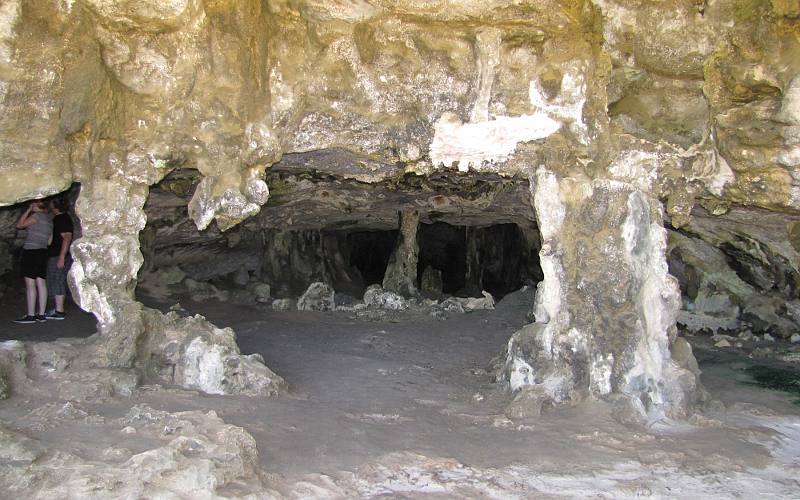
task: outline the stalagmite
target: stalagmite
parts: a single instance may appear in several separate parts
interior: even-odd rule
[[[395,249],[390,258],[383,281],[383,288],[407,297],[417,295],[417,268],[419,249],[417,234],[419,223],[419,212],[404,210],[399,213],[399,222],[400,234]]]

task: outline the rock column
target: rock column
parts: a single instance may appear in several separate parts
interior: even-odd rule
[[[141,183],[136,183],[122,177],[96,175],[82,186],[81,194],[76,204],[76,213],[80,217],[83,236],[72,245],[72,252],[75,261],[70,274],[70,283],[74,298],[81,308],[93,313],[97,319],[100,339],[98,364],[113,367],[131,367],[135,360],[138,341],[144,330],[141,314],[142,307],[133,297],[138,270],[144,261],[139,248],[138,232],[145,227],[146,218],[143,208],[148,192],[148,185]]]
[[[672,358],[670,348],[676,334],[675,321],[680,305],[680,293],[675,279],[668,274],[665,256],[666,233],[661,224],[661,208],[657,201],[632,184],[608,179],[561,178],[541,167],[532,180],[532,191],[543,243],[540,255],[544,279],[536,293],[535,322],[516,332],[509,342],[503,375],[513,391],[523,391],[528,399],[534,394],[538,405],[573,403],[588,395],[621,400],[645,419],[655,420],[665,416],[682,417],[698,393],[696,374]]]
[[[143,208],[150,184],[157,182],[166,172],[163,162],[157,160],[139,177],[127,177],[124,173],[134,169],[116,168],[121,162],[112,152],[108,157],[107,168],[97,167],[90,178],[84,180],[75,211],[81,220],[84,235],[73,244],[74,264],[69,278],[74,297],[80,307],[95,314],[98,322],[98,333],[82,356],[79,366],[120,369],[126,373],[145,372],[167,382],[215,394],[241,394],[255,396],[270,396],[285,390],[285,382],[266,367],[260,355],[240,355],[233,330],[216,328],[201,316],[182,318],[173,313],[163,315],[158,311],[148,309],[134,299],[137,272],[144,261],[139,246],[139,232],[145,227],[146,217]]]
[[[400,234],[397,244],[390,257],[383,282],[383,288],[408,297],[417,295],[417,270],[419,251],[419,246],[417,240],[417,234],[419,223],[419,212],[408,210],[401,212],[399,218]]]

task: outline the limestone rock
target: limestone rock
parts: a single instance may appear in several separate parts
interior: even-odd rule
[[[611,415],[615,420],[624,425],[634,427],[642,427],[648,425],[648,415],[645,407],[641,400],[637,398],[624,395],[615,395],[612,399],[612,408]]]
[[[482,291],[483,298],[478,298],[470,297],[460,300],[462,303],[465,311],[486,310],[493,310],[495,305],[494,297],[488,291]]]
[[[213,326],[200,316],[182,318],[173,312],[163,315],[154,311],[147,311],[145,317],[149,337],[147,343],[147,356],[140,363],[142,368],[163,380],[188,388],[197,389],[210,394],[240,394],[252,396],[272,396],[285,391],[285,381],[268,369],[259,354],[242,355],[236,345],[235,334],[230,328],[220,329]]]
[[[97,400],[114,396],[130,397],[139,383],[139,376],[132,370],[86,369],[70,373],[58,383],[57,391],[58,397],[62,399],[78,401]]]
[[[358,311],[362,310],[368,306],[362,301],[358,299],[347,294],[340,293],[336,293],[334,298],[336,310],[339,311]]]
[[[379,285],[370,285],[364,293],[363,302],[368,307],[389,310],[402,310],[410,308],[407,300],[395,292],[385,290]]]
[[[261,282],[251,282],[247,286],[249,291],[254,295],[256,302],[264,304],[270,303],[271,299],[271,288],[269,284]]]
[[[315,282],[310,285],[297,302],[297,309],[303,311],[330,311],[335,309],[335,293],[333,289],[325,283],[319,282]]]
[[[513,390],[529,385],[542,385],[554,405],[576,401],[590,393],[601,397],[612,392],[611,376],[623,381],[619,392],[646,400],[646,412],[654,418],[664,414],[680,416],[689,411],[696,388],[696,376],[672,362],[669,347],[674,338],[674,323],[680,304],[678,284],[668,275],[664,259],[666,232],[658,223],[659,211],[652,208],[651,201],[633,185],[595,181],[591,190],[578,188],[570,179],[563,180],[542,168],[538,171],[534,198],[543,239],[541,257],[545,280],[537,292],[536,319],[541,322],[518,331],[509,342],[505,365],[500,374]],[[592,325],[590,310],[628,318],[618,324],[639,325],[636,333],[626,327],[614,335],[614,345],[629,343],[629,350],[607,349],[600,329]],[[603,241],[585,241],[576,234],[577,242],[563,243],[572,217],[593,220],[596,228],[607,227],[610,233],[603,236]],[[575,276],[565,274],[565,260],[568,253],[574,253],[578,262],[586,263]],[[657,378],[662,378],[662,382],[654,386],[650,368],[659,365]],[[593,258],[610,263],[610,267],[593,268]],[[590,373],[588,387],[577,383],[585,373]],[[630,360],[621,365],[613,362],[617,358]],[[574,305],[568,310],[562,309],[569,300]],[[568,298],[566,290],[574,290],[573,298]],[[577,366],[583,366],[579,375],[574,371]]]
[[[38,375],[43,376],[56,378],[66,373],[70,368],[74,368],[77,363],[79,366],[80,349],[83,342],[65,339],[52,342],[43,342],[31,344],[29,350],[29,360],[28,365],[31,371]]]
[[[3,400],[16,392],[20,391],[26,387],[28,382],[27,369],[28,354],[23,343],[15,340],[0,342],[0,379],[2,379],[2,392],[4,395]]]
[[[438,308],[446,312],[461,314],[465,313],[464,304],[459,298],[453,297],[449,297],[438,304]]]
[[[535,418],[541,415],[544,406],[553,400],[547,394],[543,387],[534,385],[530,385],[522,388],[516,395],[513,401],[509,404],[505,410],[505,415],[512,420],[523,420]]]
[[[164,284],[169,285],[175,285],[181,283],[186,277],[186,273],[178,266],[170,266],[159,270],[158,281]]]
[[[248,271],[244,266],[240,266],[238,270],[234,273],[232,279],[233,283],[241,287],[246,286],[250,280],[250,276]]]
[[[417,240],[417,234],[419,223],[419,213],[415,211],[402,211],[399,217],[400,236],[394,251],[391,255],[387,266],[382,285],[384,289],[406,297],[416,296],[417,292],[416,282],[419,247]]]
[[[131,408],[124,417],[109,423],[105,427],[119,429],[113,446],[105,451],[103,457],[80,456],[66,449],[36,441],[4,429],[0,429],[4,462],[7,466],[0,482],[6,492],[23,497],[33,488],[40,495],[57,498],[82,497],[171,497],[185,495],[201,498],[228,496],[233,488],[240,497],[275,498],[274,493],[266,488],[258,473],[258,457],[254,438],[241,428],[226,424],[213,412],[194,411],[171,413],[141,405]],[[84,432],[93,432],[95,423],[88,421],[81,427]]]
[[[28,438],[21,434],[8,429],[4,425],[0,425],[0,460],[7,463],[16,464],[28,464],[34,461],[44,454],[45,448],[33,440]]]
[[[273,300],[271,306],[273,310],[278,311],[287,311],[296,309],[296,301],[286,298],[281,299],[277,299]]]
[[[442,275],[440,270],[428,266],[424,270],[420,280],[420,292],[422,296],[429,299],[438,300],[442,297]]]
[[[690,343],[680,336],[671,344],[671,351],[672,359],[681,367],[688,370],[697,376],[700,376],[700,370],[696,358],[694,357]]]
[[[197,302],[201,302],[209,300],[213,300],[226,301],[230,299],[230,293],[226,290],[220,290],[214,285],[210,283],[196,281],[187,277],[183,282],[192,300]]]

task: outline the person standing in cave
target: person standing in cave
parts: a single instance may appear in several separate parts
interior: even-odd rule
[[[46,277],[48,254],[48,246],[52,237],[53,227],[52,219],[43,200],[34,200],[18,220],[16,228],[27,232],[22,252],[21,269],[25,281],[27,308],[27,315],[14,321],[18,323],[46,322],[45,311],[47,300]],[[39,314],[36,314],[37,298]]]
[[[52,240],[48,248],[48,256],[46,279],[47,291],[54,299],[54,308],[46,314],[46,320],[62,320],[66,318],[65,309],[66,279],[71,263],[70,247],[73,237],[74,225],[69,213],[69,201],[64,197],[58,197],[51,200],[49,205],[53,218]]]

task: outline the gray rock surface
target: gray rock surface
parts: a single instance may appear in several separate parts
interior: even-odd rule
[[[319,282],[315,282],[310,285],[297,302],[297,309],[303,311],[330,311],[335,309],[335,292],[330,286],[325,283]]]

